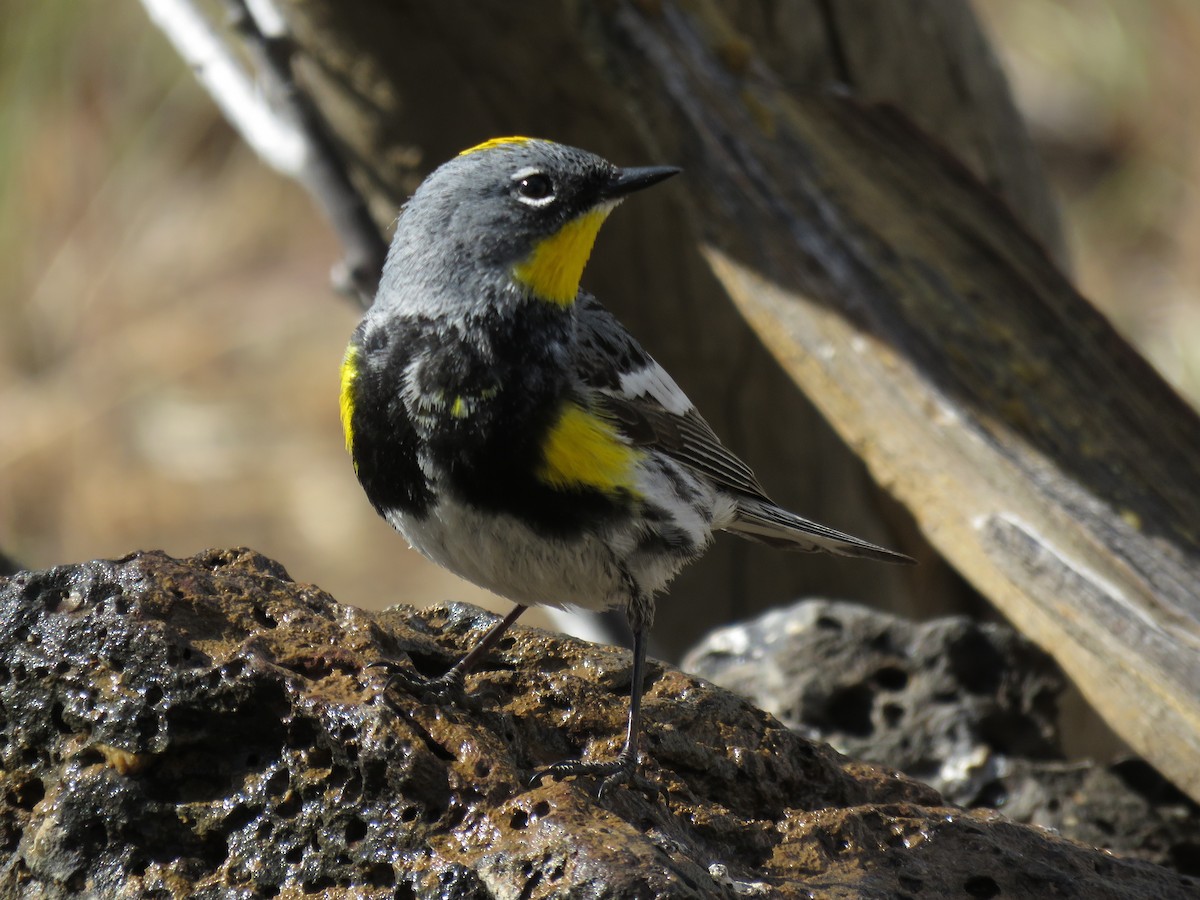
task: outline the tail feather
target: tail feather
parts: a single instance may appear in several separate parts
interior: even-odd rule
[[[870,559],[892,563],[912,564],[916,561],[903,554],[892,551],[804,518],[767,502],[751,499],[743,499],[738,502],[735,519],[725,529],[741,537],[784,549],[805,552],[823,551],[844,556]]]

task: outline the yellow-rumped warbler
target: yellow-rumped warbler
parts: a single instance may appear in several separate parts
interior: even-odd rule
[[[518,604],[448,673],[423,685],[444,694],[458,693],[467,672],[529,604],[625,609],[634,638],[632,688],[626,742],[614,761],[556,763],[541,774],[606,776],[606,784],[633,776],[637,763],[646,633],[653,616],[654,598],[683,566],[703,552],[718,529],[787,549],[909,563],[907,557],[799,517],[773,504],[747,465],[726,449],[680,388],[607,310],[578,286],[600,226],[623,197],[678,173],[676,167],[619,168],[590,153],[544,140],[507,136],[471,147],[430,174],[403,207],[377,296],[351,339],[341,370],[341,416],[357,476],[374,508],[414,547],[437,564]]]

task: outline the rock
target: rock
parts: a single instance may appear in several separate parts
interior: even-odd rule
[[[418,612],[402,607],[377,616],[341,605],[314,587],[293,583],[279,565],[248,551],[234,549],[177,561],[157,552],[21,574],[0,581],[0,710],[3,714],[0,895],[7,897],[234,898],[315,895],[327,898],[518,897],[1013,897],[1168,898],[1196,896],[1200,883],[1154,866],[1095,851],[990,813],[947,807],[933,789],[893,772],[857,763],[802,738],[736,696],[665,666],[653,665],[647,696],[647,774],[663,783],[670,801],[619,787],[598,801],[588,781],[526,785],[534,769],[565,757],[614,753],[620,742],[629,673],[628,654],[518,627],[468,680],[472,695],[463,708],[443,708],[403,694],[384,702],[385,673],[367,664],[407,652],[418,667],[433,672],[463,651],[495,618],[475,608],[454,605]]]
[[[928,783],[957,805],[1003,809],[1010,819],[1051,828],[1075,840],[1167,865],[1185,874],[1200,875],[1200,809],[1141,760],[1129,759],[1112,764],[1064,762],[1057,722],[1057,700],[1068,682],[1051,658],[1011,628],[958,617],[915,623],[856,604],[808,599],[741,624],[718,629],[685,656],[682,667],[737,692],[807,737],[829,741],[835,748],[854,757],[895,768]]]
[[[804,735],[829,742],[842,753],[884,762],[930,784],[957,804],[971,805],[994,776],[998,758],[1061,759],[1057,729],[1057,700],[1067,682],[1051,658],[1008,628],[956,616],[918,624],[856,604],[809,599],[744,623],[717,629],[685,656],[682,667],[741,694]]]
[[[1159,864],[1194,877],[1200,876],[1200,810],[1192,800],[1168,782],[1143,759],[1127,758],[1110,763],[1086,762],[1057,763],[1010,759],[986,787],[980,804],[1001,808],[1008,818],[1048,828],[1074,840]]]

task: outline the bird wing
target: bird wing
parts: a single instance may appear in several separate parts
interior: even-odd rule
[[[652,448],[707,477],[719,487],[769,502],[766,493],[749,467],[725,447],[676,382],[598,302],[589,297],[580,303],[576,374],[587,388],[591,388],[597,412],[609,418],[634,446]]]
[[[681,415],[667,410],[652,396],[617,395],[601,389],[598,401],[599,410],[618,425],[619,430],[636,446],[652,448],[703,475],[721,488],[766,500],[766,493],[748,466],[722,445],[710,427],[693,407]]]
[[[710,480],[714,485],[734,494],[736,517],[724,528],[743,538],[790,550],[819,551],[896,563],[912,563],[911,558],[791,513],[772,502],[750,468],[725,447],[674,380],[598,302],[587,296],[580,303],[576,375],[591,395],[593,410],[610,420],[633,446],[652,448]]]

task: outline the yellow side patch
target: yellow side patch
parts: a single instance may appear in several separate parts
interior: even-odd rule
[[[530,290],[537,298],[564,306],[572,304],[578,292],[581,278],[599,230],[613,208],[613,204],[604,204],[568,222],[556,233],[538,242],[529,256],[513,268],[513,275],[517,282]]]
[[[634,467],[641,454],[620,438],[613,425],[576,405],[565,406],[557,422],[551,427],[543,443],[543,462],[537,474],[540,480],[557,489],[593,488],[612,494],[622,490],[633,492]]]
[[[358,362],[359,353],[356,345],[352,344],[347,347],[340,369],[340,394],[339,398],[340,416],[347,450],[353,457],[353,432],[352,423],[354,411],[354,385],[359,375]]]
[[[482,151],[509,144],[525,144],[535,139],[523,136],[507,136],[501,137],[493,138],[461,151],[457,156],[465,156],[477,152]]]

